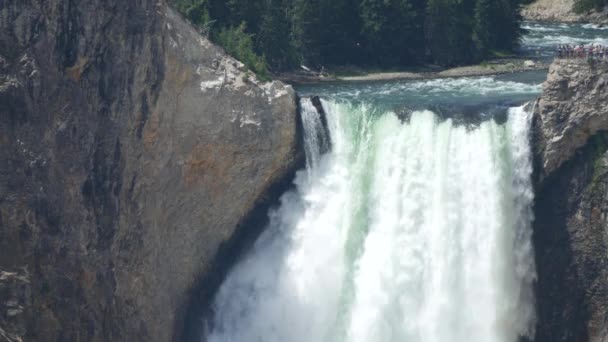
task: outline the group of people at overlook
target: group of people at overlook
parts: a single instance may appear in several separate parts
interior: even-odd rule
[[[568,44],[564,45],[559,45],[557,51],[557,58],[583,58],[608,59],[608,47],[600,45],[596,45],[592,44],[588,46],[580,45],[573,45]]]

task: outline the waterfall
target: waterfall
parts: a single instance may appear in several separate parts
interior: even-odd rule
[[[320,158],[321,152],[329,149],[329,138],[327,137],[325,128],[322,122],[321,115],[314,106],[310,99],[306,98],[300,102],[301,116],[304,134],[304,145],[307,170],[312,171],[317,170],[318,162]]]
[[[511,108],[504,125],[488,120],[475,127],[458,126],[448,119],[442,121],[431,111],[416,111],[404,122],[391,112],[380,112],[365,104],[323,102],[332,146],[330,153],[320,154],[324,131],[318,114],[308,99],[301,103],[308,170],[299,172],[295,179],[296,189],[283,195],[280,206],[271,212],[269,225],[247,256],[231,272],[218,292],[214,304],[214,316],[209,319],[210,332],[205,340],[213,342],[517,342],[520,336],[533,337],[535,318],[532,285],[535,278],[531,233],[533,191],[530,182],[532,170],[528,140],[531,117],[522,107]]]

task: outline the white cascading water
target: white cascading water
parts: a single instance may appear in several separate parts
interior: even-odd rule
[[[302,108],[308,169],[296,177],[296,190],[285,194],[278,209],[270,213],[270,224],[246,258],[234,268],[222,286],[215,300],[213,317],[206,340],[213,342],[517,342],[520,336],[532,337],[535,317],[532,286],[535,276],[530,226],[533,195],[530,179],[532,170],[528,140],[530,116],[522,107],[510,109],[507,122],[500,125],[491,120],[472,128],[458,127],[448,120],[442,122],[430,111],[414,112],[406,123],[401,122],[394,113],[379,113],[364,105],[324,102],[332,144],[331,153],[319,155],[320,117],[308,99],[302,99]]]

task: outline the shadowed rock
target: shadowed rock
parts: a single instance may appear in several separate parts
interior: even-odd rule
[[[552,65],[542,96],[534,106],[534,134],[536,193],[534,232],[534,240],[538,277],[536,288],[538,314],[536,342],[575,341],[608,342],[608,132],[608,66],[591,66],[585,61],[558,60]]]

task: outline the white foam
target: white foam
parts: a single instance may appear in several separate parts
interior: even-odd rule
[[[608,26],[605,25],[601,26],[597,24],[583,24],[582,27],[586,29],[603,30],[608,30]]]
[[[501,125],[488,121],[473,129],[455,126],[450,120],[442,122],[430,111],[414,112],[407,123],[403,123],[391,112],[377,117],[369,107],[324,102],[332,144],[332,152],[324,156],[314,145],[318,144],[319,118],[307,99],[301,104],[305,112],[305,141],[310,172],[300,172],[296,178],[297,190],[284,195],[277,210],[270,213],[270,224],[251,252],[231,273],[221,288],[214,304],[216,315],[207,339],[211,342],[261,341],[268,342],[516,342],[520,336],[533,337],[534,309],[532,286],[535,276],[530,230],[532,198],[530,150],[528,140],[531,117],[521,108],[510,109],[508,123]]]

